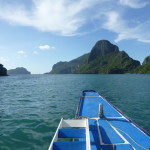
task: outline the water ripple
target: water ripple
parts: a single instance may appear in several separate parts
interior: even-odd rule
[[[121,110],[143,127],[149,131],[150,131],[150,112],[149,108],[150,104],[150,75],[24,75],[22,76],[11,76],[3,78],[4,77],[0,78],[0,150],[43,150],[48,148],[51,139],[54,133],[59,122],[61,117],[66,118],[73,118],[78,104],[81,91],[87,89],[93,89],[97,91],[110,101]]]

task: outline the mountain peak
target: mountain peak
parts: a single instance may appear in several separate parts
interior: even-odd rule
[[[107,40],[101,40],[97,42],[96,42],[95,46],[92,48],[89,58],[89,62],[101,55],[102,56],[104,56],[109,53],[118,53],[119,52],[119,48],[115,45],[114,45]]]
[[[100,40],[95,43],[97,44],[111,44],[110,41],[106,40]]]

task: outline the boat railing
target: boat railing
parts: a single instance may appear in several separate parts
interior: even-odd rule
[[[62,129],[62,124],[63,118],[61,118],[60,122],[57,128],[53,138],[49,147],[48,150],[53,150],[53,143],[57,141],[58,139],[58,132],[61,127]]]
[[[71,128],[69,129],[74,128],[84,128],[85,130],[86,147],[86,150],[91,150],[90,143],[90,137],[89,130],[88,119],[68,119],[66,120],[62,118],[60,121],[60,122],[57,129],[56,130],[56,131],[49,147],[48,150],[53,150],[53,146],[56,141],[57,143],[59,136],[58,138],[59,133],[59,129],[60,130],[64,128]]]
[[[88,119],[84,119],[86,120],[86,150],[91,150],[90,137],[89,130],[89,126]]]

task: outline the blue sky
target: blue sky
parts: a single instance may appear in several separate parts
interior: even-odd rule
[[[0,62],[8,69],[12,69],[18,67],[25,67],[34,74],[49,72],[54,64],[60,61],[68,61],[78,57],[86,53],[90,52],[91,49],[98,40],[106,39],[118,46],[122,50],[126,51],[129,55],[129,56],[142,62],[146,56],[150,55],[150,0],[75,0],[14,0],[16,1],[8,0],[0,0]]]

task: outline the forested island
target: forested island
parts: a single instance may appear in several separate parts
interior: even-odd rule
[[[53,74],[127,74],[125,73],[134,74],[150,74],[150,56],[146,57],[144,61],[141,66],[140,61],[132,59],[125,51],[120,51],[118,47],[119,46],[114,45],[107,40],[100,40],[95,44],[90,53],[85,54],[79,57],[68,62],[59,62],[53,65],[52,70],[48,73]]]

